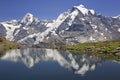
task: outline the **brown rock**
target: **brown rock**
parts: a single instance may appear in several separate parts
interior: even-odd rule
[[[115,53],[115,56],[119,56],[120,58],[120,53]]]
[[[116,50],[120,50],[120,47],[119,47],[117,48],[116,49]]]

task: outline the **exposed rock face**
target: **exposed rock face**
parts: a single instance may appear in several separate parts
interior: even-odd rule
[[[8,39],[12,41],[15,41],[22,44],[30,45],[42,43],[49,43],[49,41],[53,41],[55,36],[55,38],[57,37],[60,39],[56,39],[59,44],[72,44],[88,42],[92,42],[103,41],[107,40],[120,39],[120,18],[119,16],[115,17],[107,17],[100,15],[97,14],[94,10],[85,8],[83,5],[79,5],[81,6],[74,6],[72,9],[60,14],[56,20],[40,20],[34,17],[32,14],[28,13],[21,19],[19,20],[13,20],[5,22],[1,22],[0,25],[0,35],[2,35],[6,37]]]
[[[119,47],[115,49],[112,53],[116,56],[120,57],[120,47]]]
[[[5,27],[1,24],[0,25],[0,33],[2,36],[6,36],[6,31]]]

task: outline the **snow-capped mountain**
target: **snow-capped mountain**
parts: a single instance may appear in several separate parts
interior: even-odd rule
[[[26,67],[30,68],[35,67],[33,66],[41,61],[55,61],[61,66],[70,70],[74,70],[72,71],[77,74],[83,75],[88,71],[94,70],[95,69],[97,65],[101,64],[106,60],[103,60],[103,59],[91,56],[88,56],[84,54],[79,55],[70,53],[70,52],[61,51],[48,49],[31,48],[29,49],[24,49],[12,50],[7,53],[0,58],[2,60],[14,62],[20,62],[24,64],[25,66],[26,64]]]
[[[0,25],[1,28],[0,29],[1,33],[0,31],[0,34],[4,36],[11,41],[15,41],[19,43],[25,44],[29,43],[29,45],[35,41],[35,37],[39,35],[39,34],[43,32],[47,29],[46,25],[47,27],[47,24],[52,23],[54,22],[51,20],[40,20],[34,17],[32,14],[28,13],[21,19],[19,20],[13,20],[5,22],[1,22]],[[25,41],[26,39],[27,41],[26,43],[22,41]]]
[[[50,44],[52,43],[56,45],[74,44],[78,43],[91,42],[103,41],[107,40],[120,39],[120,18],[119,16],[113,17],[106,17],[98,14],[92,9],[88,9],[83,6],[84,5],[81,5],[77,6],[73,6],[71,10],[68,10],[60,14],[56,20],[41,20],[37,18],[34,17],[31,13],[27,13],[22,19],[17,20],[13,20],[5,22],[1,22],[0,25],[0,35],[6,36],[5,37],[10,40],[18,42],[18,43],[30,45],[42,43],[45,44]]]

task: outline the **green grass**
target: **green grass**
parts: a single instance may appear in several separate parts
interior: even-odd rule
[[[7,41],[4,37],[0,36],[0,56],[6,52],[7,50],[14,49],[24,48],[25,47],[21,45],[14,42],[12,42],[8,40]]]
[[[116,58],[120,58],[120,56],[115,56],[113,52],[118,48],[120,47],[120,40],[115,40],[113,41],[109,41],[99,42],[95,42],[83,43],[75,45],[69,45],[60,47],[60,49],[68,50],[77,51],[81,52],[82,53],[90,54],[103,57],[111,58],[115,59]],[[120,53],[120,50],[118,50],[118,53]]]
[[[77,50],[81,51],[87,49],[91,49],[95,51],[96,51],[100,50],[98,49],[108,51],[112,51],[118,47],[120,47],[120,40],[115,40],[117,41],[112,41],[98,42],[84,43],[79,44],[75,45],[71,45],[65,46],[60,47],[60,49],[64,49],[73,50]]]

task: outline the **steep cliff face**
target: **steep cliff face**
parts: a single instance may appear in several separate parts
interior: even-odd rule
[[[13,20],[5,22],[1,22],[0,25],[0,35],[2,35],[6,37],[8,39],[12,41],[15,41],[22,44],[30,45],[42,43],[49,43],[54,40],[59,40],[54,42],[65,45],[66,44],[72,44],[88,42],[92,42],[103,41],[107,40],[120,39],[120,18],[119,16],[113,17],[106,17],[102,15],[98,15],[94,10],[85,8],[83,5],[79,5],[81,6],[75,6],[70,10],[64,12],[60,14],[56,20],[39,20],[39,19],[34,17],[32,14],[28,13],[21,19],[17,20]]]

